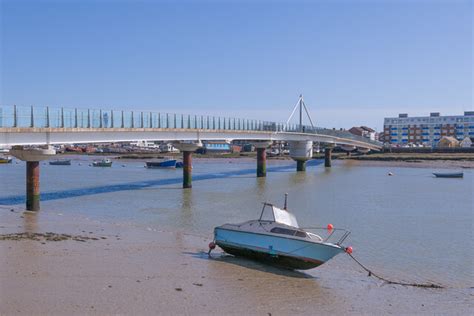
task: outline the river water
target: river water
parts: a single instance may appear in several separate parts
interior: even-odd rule
[[[305,172],[295,172],[295,164],[290,161],[269,161],[267,178],[255,178],[256,161],[244,159],[194,159],[192,190],[181,190],[182,170],[146,170],[143,161],[115,160],[113,168],[91,168],[89,157],[74,157],[73,166],[51,166],[41,163],[42,208],[65,213],[75,213],[103,220],[119,219],[140,226],[171,231],[182,231],[211,238],[213,227],[228,222],[239,222],[256,218],[261,210],[260,202],[269,201],[282,206],[284,193],[289,193],[289,208],[296,216],[301,226],[325,226],[330,222],[336,227],[349,229],[352,233],[344,244],[353,246],[355,256],[375,271],[392,279],[421,282],[431,281],[455,288],[465,288],[474,286],[473,235],[474,210],[473,203],[473,170],[466,169],[464,179],[438,179],[433,177],[429,168],[402,168],[353,165],[349,162],[337,162],[329,169],[322,166],[320,161],[312,161]],[[0,178],[3,185],[0,194],[0,205],[23,205],[25,188],[25,164],[17,161],[12,164],[0,166]],[[395,176],[386,175],[390,170]]]

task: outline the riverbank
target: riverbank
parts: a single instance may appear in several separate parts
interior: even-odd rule
[[[44,210],[37,214],[25,212],[17,208],[0,207],[0,234],[27,233],[32,235],[49,232],[94,238],[81,241],[71,239],[51,240],[29,238],[0,240],[0,286],[1,294],[0,315],[42,314],[71,315],[87,314],[100,315],[114,314],[167,315],[223,315],[282,315],[295,314],[314,315],[316,309],[321,314],[379,314],[427,314],[459,315],[472,313],[472,293],[462,289],[423,289],[384,284],[368,277],[344,254],[322,266],[305,273],[277,269],[258,263],[225,255],[216,250],[210,260],[206,253],[210,236],[198,236],[182,231],[162,231],[129,222],[107,221]]]
[[[412,162],[440,160],[451,161],[461,161],[470,162],[474,161],[474,154],[466,153],[372,153],[374,154],[352,156],[342,155],[337,158],[342,159],[358,160],[369,161],[403,161]]]

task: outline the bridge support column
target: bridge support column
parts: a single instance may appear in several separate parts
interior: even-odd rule
[[[306,171],[306,160],[298,160],[296,161],[297,163],[297,169],[298,173],[300,171]]]
[[[39,175],[40,177],[39,161],[27,161],[26,164],[26,209],[30,211],[40,211],[40,188]]]
[[[30,211],[40,211],[40,184],[39,180],[40,174],[39,161],[46,160],[55,155],[56,153],[54,149],[49,148],[24,148],[21,146],[15,146],[9,151],[12,155],[21,160],[26,161],[26,209]]]
[[[257,151],[257,169],[256,174],[257,172],[257,177],[266,177],[266,148],[271,145],[271,142],[265,141],[261,142],[254,142],[253,144],[255,147]]]
[[[266,148],[257,148],[257,177],[266,177]]]
[[[313,154],[313,141],[289,141],[290,151],[290,157],[297,162],[297,168],[296,168],[298,172],[302,171],[306,171],[306,162],[312,158]]]
[[[183,188],[192,188],[192,151],[183,151]]]
[[[326,148],[325,149],[325,167],[331,167],[332,153],[333,148],[329,147],[328,147]]]
[[[202,146],[202,144],[199,140],[198,142],[178,142],[173,144],[173,146],[183,152],[183,189],[192,188],[192,153]]]

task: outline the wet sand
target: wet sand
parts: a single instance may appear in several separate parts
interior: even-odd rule
[[[11,207],[0,207],[0,234],[30,233],[19,239],[3,238],[0,243],[0,315],[26,315],[37,314],[60,315],[108,315],[112,314],[167,315],[295,315],[397,314],[406,315],[420,314],[459,315],[473,314],[473,289],[424,289],[385,284],[369,277],[347,255],[340,255],[329,263],[305,273],[277,269],[256,262],[224,255],[216,249],[209,259],[206,253],[211,236],[198,236],[178,231],[162,231],[126,222],[103,222],[89,218],[42,210],[38,215],[16,209],[11,213]],[[58,240],[47,240],[33,234],[46,233],[66,234],[71,237]],[[89,237],[77,240],[78,236]]]

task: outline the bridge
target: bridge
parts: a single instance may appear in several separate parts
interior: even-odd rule
[[[183,188],[191,188],[192,153],[202,145],[201,141],[218,140],[224,141],[245,140],[252,142],[257,150],[257,177],[266,177],[266,148],[274,141],[284,141],[290,144],[290,155],[297,163],[297,171],[304,171],[306,162],[313,157],[313,143],[319,143],[325,146],[325,167],[331,167],[331,150],[337,145],[349,150],[358,149],[362,151],[381,149],[381,143],[352,134],[346,130],[315,127],[312,122],[302,96],[301,95],[287,123],[282,123],[248,119],[210,116],[124,110],[86,109],[57,107],[21,106],[0,106],[0,147],[9,147],[12,155],[27,162],[27,210],[39,210],[39,161],[48,159],[54,156],[55,152],[51,145],[62,144],[98,143],[144,141],[172,141],[183,153]],[[290,124],[290,119],[299,107],[299,124]],[[303,109],[308,116],[311,125],[303,125]]]

